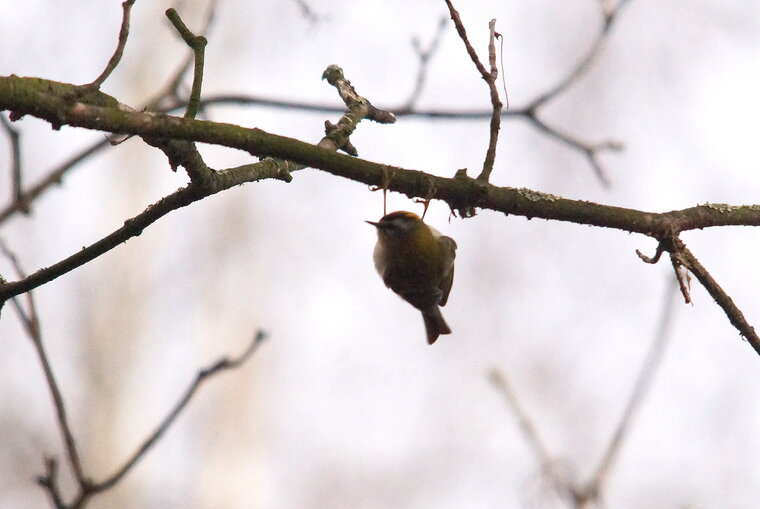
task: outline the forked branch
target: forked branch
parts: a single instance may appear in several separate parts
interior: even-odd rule
[[[501,118],[501,112],[503,105],[500,99],[497,85],[498,69],[496,63],[496,57],[495,40],[498,35],[495,31],[496,20],[492,19],[489,24],[489,42],[488,49],[490,70],[487,70],[480,60],[467,35],[465,27],[458,12],[450,0],[445,0],[457,31],[465,46],[466,50],[481,76],[488,86],[492,108],[490,126],[489,143],[482,169],[477,178],[478,182],[487,183],[494,168]]]

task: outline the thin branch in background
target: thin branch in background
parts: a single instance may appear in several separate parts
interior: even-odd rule
[[[143,109],[147,111],[153,111],[168,112],[180,109],[187,109],[189,101],[181,96],[184,95],[180,92],[185,75],[193,66],[195,59],[194,53],[190,51],[163,88],[158,91],[152,98],[145,101]],[[200,106],[202,109],[210,103],[205,99]]]
[[[29,202],[24,199],[24,194],[22,190],[22,169],[20,143],[20,135],[17,129],[14,128],[4,114],[0,116],[0,122],[8,136],[11,146],[11,178],[13,190],[12,204],[20,211],[25,214],[29,214]]]
[[[676,308],[676,298],[678,287],[672,279],[668,279],[663,300],[663,307],[655,336],[640,370],[627,404],[619,422],[595,471],[583,492],[587,493],[590,499],[596,500],[601,496],[606,482],[619,455],[620,449],[628,434],[635,416],[642,404],[644,399],[651,389],[654,378],[669,342]]]
[[[605,18],[604,27],[605,32],[610,30],[613,24],[618,18],[618,16],[624,7],[632,1],[630,0],[619,0],[615,3],[611,0],[599,0]]]
[[[60,184],[64,175],[70,170],[74,169],[78,164],[111,145],[111,141],[116,139],[116,136],[109,136],[89,146],[67,160],[52,170],[29,190],[23,191],[18,199],[0,211],[0,225],[11,217],[17,212],[23,211],[22,204],[29,204],[54,185]]]
[[[146,454],[164,435],[189,403],[196,392],[205,381],[222,372],[239,368],[252,357],[267,336],[264,331],[258,330],[253,339],[241,354],[232,358],[223,357],[210,366],[199,371],[194,380],[177,403],[157,427],[122,465],[111,475],[101,482],[94,482],[85,475],[60,389],[44,347],[38,316],[31,291],[27,293],[27,311],[22,307],[15,297],[13,301],[22,323],[34,345],[44,372],[47,384],[52,396],[59,427],[63,436],[67,456],[78,487],[78,492],[71,503],[64,502],[57,479],[57,460],[51,457],[46,459],[46,474],[38,476],[38,483],[46,489],[55,507],[71,509],[84,507],[94,495],[108,490],[121,481]],[[0,239],[0,250],[11,262],[19,278],[24,278],[25,274],[16,256]]]
[[[515,392],[503,371],[494,367],[488,374],[488,379],[492,385],[502,396],[507,407],[511,410],[517,421],[519,429],[540,466],[543,475],[550,480],[557,492],[567,492],[570,482],[560,471],[557,467],[557,463],[549,452],[548,448],[539,435],[535,425],[522,406]]]
[[[126,0],[122,3],[123,13],[122,22],[119,34],[117,46],[115,51],[102,73],[91,83],[85,86],[90,87],[99,88],[111,74],[118,65],[122,57],[129,33],[130,16],[130,12],[135,0]]]
[[[412,41],[412,45],[418,58],[418,68],[414,88],[404,105],[397,110],[390,110],[397,114],[402,114],[413,110],[424,88],[427,79],[429,62],[437,51],[448,23],[447,17],[441,17],[432,40],[424,48],[419,38],[415,37]]]
[[[496,64],[496,58],[495,39],[497,35],[495,31],[496,20],[492,19],[489,24],[489,47],[488,45],[490,71],[485,68],[468,38],[464,25],[458,12],[450,0],[446,0],[452,20],[459,35],[462,40],[469,55],[483,79],[488,85],[492,107],[490,126],[489,144],[481,173],[477,176],[477,181],[487,183],[493,170],[500,127],[501,111],[503,106],[501,102],[496,84],[498,73],[498,68]]]
[[[237,369],[249,360],[268,336],[266,332],[258,330],[249,344],[242,353],[234,357],[223,357],[211,365],[199,371],[191,385],[186,390],[184,394],[155,430],[137,449],[132,455],[116,472],[100,483],[93,484],[92,488],[94,492],[104,491],[114,486],[134,467],[166,432],[188,404],[201,385],[210,378],[225,371]]]
[[[652,386],[653,380],[661,361],[670,336],[675,307],[675,298],[677,287],[670,279],[666,288],[661,315],[656,332],[633,387],[620,421],[611,436],[600,460],[590,480],[582,485],[560,471],[557,466],[557,462],[541,439],[535,425],[521,405],[515,392],[503,371],[495,368],[489,374],[488,379],[494,387],[503,397],[507,407],[511,410],[515,417],[522,435],[540,466],[541,470],[559,495],[576,509],[580,509],[600,502],[606,482],[618,457],[621,448],[633,423],[634,417]]]
[[[73,433],[70,426],[64,401],[50,362],[44,347],[38,316],[32,292],[27,292],[27,309],[26,313],[15,298],[14,301],[15,307],[34,346],[44,373],[47,385],[52,397],[59,428],[62,434],[68,460],[77,482],[81,487],[91,484],[85,476]],[[0,249],[11,262],[19,278],[27,277],[15,254],[0,240]],[[58,497],[53,495],[54,500]]]
[[[199,371],[193,381],[179,400],[152,433],[148,436],[128,459],[111,475],[101,482],[94,482],[78,477],[79,491],[71,503],[56,506],[71,509],[83,508],[93,496],[109,490],[121,481],[168,431],[172,425],[190,402],[201,385],[212,377],[221,373],[239,368],[250,359],[267,337],[264,331],[259,330],[244,351],[239,355],[231,358],[223,357],[210,366]],[[55,463],[48,460],[48,473],[38,479],[39,484],[45,487],[54,501],[61,498],[60,491],[55,476]]]
[[[56,509],[72,509],[72,507],[64,501],[59,489],[58,476],[58,463],[55,457],[45,457],[45,474],[37,476],[36,480],[37,484],[44,488],[47,492],[53,504]]]
[[[589,144],[580,140],[577,138],[562,132],[550,126],[536,115],[534,111],[519,110],[519,112],[524,114],[525,118],[538,129],[550,137],[555,139],[566,145],[570,148],[583,154],[599,179],[605,187],[609,187],[610,183],[605,170],[598,157],[601,152],[618,152],[623,150],[623,144],[613,140],[609,140],[596,144]]]
[[[36,336],[39,332],[39,325],[33,298],[31,291],[27,295],[27,306],[30,310],[27,312],[19,301],[17,296],[13,298],[13,303],[26,330],[30,337]],[[17,257],[13,251],[7,246],[2,238],[0,238],[0,251],[11,263],[18,278],[25,278],[27,274],[23,270]]]
[[[561,94],[578,80],[591,66],[598,57],[604,44],[615,21],[624,7],[631,2],[628,0],[621,0],[616,6],[612,6],[609,0],[600,0],[600,7],[603,17],[603,25],[596,38],[583,58],[569,71],[567,75],[547,91],[541,94],[531,101],[526,109],[531,110],[537,110],[546,103],[551,101]]]
[[[294,0],[299,9],[304,17],[313,25],[318,21],[319,21],[319,17],[309,4],[304,0]]]
[[[563,94],[568,88],[579,80],[597,59],[614,23],[618,18],[620,13],[631,0],[620,0],[615,6],[608,0],[599,0],[603,18],[603,25],[596,38],[583,58],[569,71],[567,75],[547,91],[533,99],[527,106],[521,109],[520,113],[538,129],[548,135],[583,153],[602,184],[609,188],[609,180],[598,158],[598,154],[603,151],[622,151],[622,144],[613,140],[609,140],[592,145],[583,142],[576,138],[558,131],[539,118],[538,113],[543,106]]]
[[[330,104],[271,98],[239,94],[216,94],[207,96],[202,100],[203,106],[223,105],[256,106],[287,110],[295,110],[312,113],[325,114],[339,114],[344,110],[340,107]],[[391,111],[398,117],[422,118],[436,120],[475,120],[491,118],[492,110],[476,109],[417,109],[407,110],[405,104],[397,106],[383,106],[384,110]],[[503,115],[515,117],[524,116],[525,112],[504,112]],[[182,107],[183,103],[177,106]]]

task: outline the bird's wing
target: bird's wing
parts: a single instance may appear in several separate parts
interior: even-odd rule
[[[450,260],[450,269],[446,278],[441,283],[440,288],[442,292],[441,299],[439,303],[440,307],[446,304],[453,283],[454,269],[454,261],[457,247],[456,243],[451,237],[441,236],[438,240],[442,248],[446,254],[445,259]]]

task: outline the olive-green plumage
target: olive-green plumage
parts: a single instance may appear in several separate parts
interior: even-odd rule
[[[378,240],[374,253],[375,265],[385,284],[404,299],[422,312],[427,334],[427,340],[430,345],[442,334],[450,334],[451,330],[442,317],[439,307],[446,304],[453,280],[456,244],[453,239],[442,235],[434,229],[425,224],[417,215],[409,212],[400,211],[388,214],[378,222],[368,222],[377,228]]]

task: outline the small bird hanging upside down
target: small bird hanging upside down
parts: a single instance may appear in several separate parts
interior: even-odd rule
[[[441,314],[440,307],[446,304],[452,286],[454,271],[454,262],[457,246],[455,241],[427,225],[414,212],[398,211],[386,215],[377,222],[366,221],[377,228],[378,240],[374,250],[374,264],[385,285],[422,312],[426,330],[428,344],[433,344],[440,335],[450,334],[451,330]]]

